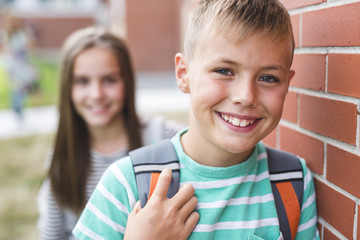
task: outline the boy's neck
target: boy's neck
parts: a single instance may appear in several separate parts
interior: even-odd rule
[[[198,163],[202,165],[214,167],[228,167],[236,165],[245,162],[251,155],[254,149],[254,148],[245,152],[239,153],[234,153],[230,152],[225,149],[220,149],[210,143],[206,143],[198,141],[196,142],[192,141],[194,138],[190,135],[193,133],[188,131],[182,135],[180,139],[182,147],[185,153],[193,160]]]

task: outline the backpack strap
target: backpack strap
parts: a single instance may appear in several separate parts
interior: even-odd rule
[[[168,199],[172,197],[177,193],[180,183],[180,168],[178,158],[174,148],[170,140],[168,138],[157,143],[140,148],[129,152],[129,156],[130,156],[133,164],[136,180],[140,202],[143,208],[146,204],[146,203],[151,196],[155,188],[158,178],[160,174],[163,169],[172,169],[172,178],[167,195]]]
[[[269,171],[271,184],[280,224],[280,228],[285,240],[295,239],[300,218],[303,196],[303,190],[304,184],[302,166],[299,159],[295,155],[281,151],[268,147],[266,147],[268,158]]]
[[[272,148],[266,147],[268,159],[270,179],[280,224],[280,229],[283,235],[286,240],[295,238],[299,222],[303,196],[303,175],[301,163],[298,158],[294,155],[281,151]],[[166,139],[154,144],[137,149],[129,152],[134,168],[140,202],[142,207],[145,206],[155,188],[159,176],[162,170],[167,168],[172,170],[172,178],[167,195],[170,198],[176,194],[179,188],[180,182],[180,168],[178,158],[174,148],[169,139]]]

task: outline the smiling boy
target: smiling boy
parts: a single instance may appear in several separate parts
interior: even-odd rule
[[[185,41],[185,53],[176,55],[175,60],[177,84],[181,91],[190,95],[191,103],[188,128],[181,131],[171,140],[180,162],[180,183],[182,187],[172,200],[166,198],[167,187],[170,183],[168,170],[160,175],[157,190],[143,209],[134,203],[138,200],[138,192],[132,164],[130,157],[120,160],[108,169],[80,219],[73,233],[80,239],[122,239],[126,228],[127,239],[227,239],[283,239],[279,226],[279,222],[269,177],[268,162],[265,146],[261,141],[279,124],[290,80],[295,74],[291,69],[294,47],[293,35],[289,16],[285,8],[277,0],[201,0],[195,9],[190,23]],[[316,227],[317,221],[315,196],[313,179],[305,163],[301,158],[304,180],[304,192],[299,223],[292,239],[319,239]]]

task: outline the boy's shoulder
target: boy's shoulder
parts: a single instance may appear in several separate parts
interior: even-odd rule
[[[149,197],[149,189],[154,189],[156,185],[157,181],[153,180],[153,178],[157,180],[160,174],[163,169],[171,169],[173,179],[180,179],[180,166],[176,151],[171,142],[169,138],[153,144],[128,152],[132,162],[137,184],[139,194],[139,198],[142,206],[143,207]],[[179,181],[171,181],[169,188],[168,197],[171,197],[175,195],[179,187]]]

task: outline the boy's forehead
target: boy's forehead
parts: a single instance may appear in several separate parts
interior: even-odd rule
[[[256,49],[260,50],[264,50],[264,55],[267,50],[263,47],[270,48],[275,52],[279,52],[280,51],[285,54],[286,57],[282,58],[282,63],[285,68],[290,68],[292,62],[293,52],[292,43],[292,39],[290,36],[282,40],[275,40],[263,33],[255,33],[244,36],[238,35],[233,32],[222,29],[206,28],[208,29],[204,29],[202,36],[199,37],[198,41],[197,46],[194,53],[194,59],[203,59],[204,55],[208,56],[209,52],[217,51],[219,59],[233,59],[236,63],[237,54],[241,54],[241,52],[235,52],[239,49],[243,49],[245,43],[248,46],[249,40],[255,45],[257,45]],[[224,49],[232,49],[231,51],[227,51]],[[205,57],[207,60],[211,60],[207,57]]]
[[[220,36],[230,44],[240,46],[244,40],[254,38],[252,39],[257,39],[264,42],[285,43],[281,45],[288,48],[291,56],[290,62],[292,62],[293,53],[294,47],[292,35],[290,35],[287,37],[283,37],[280,39],[276,39],[276,36],[269,35],[267,32],[255,31],[250,32],[245,30],[241,25],[235,26],[228,26],[224,28],[215,24],[211,21],[206,24],[198,36],[197,45],[195,49],[195,56],[199,49],[211,47],[214,47],[216,36]]]

